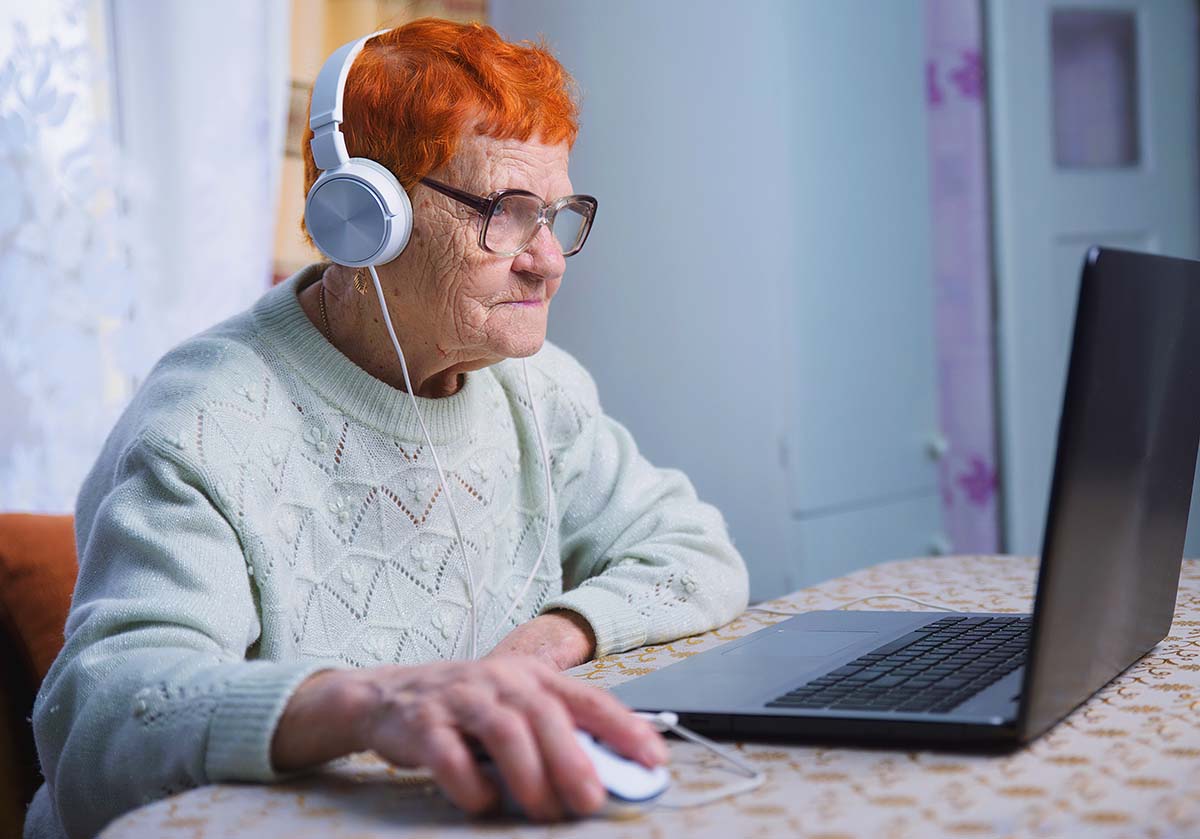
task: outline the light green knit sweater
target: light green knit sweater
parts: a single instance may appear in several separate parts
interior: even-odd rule
[[[319,667],[428,662],[467,655],[468,593],[455,531],[409,398],[356,367],[325,340],[301,310],[296,294],[324,270],[313,264],[266,294],[253,308],[182,344],[159,362],[110,436],[78,499],[76,517],[80,570],[62,652],[43,683],[32,718],[46,782],[30,807],[26,836],[91,836],[123,811],[184,788],[218,780],[273,780],[268,750],[275,725],[295,686]],[[419,400],[458,510],[476,586],[481,656],[517,624],[555,607],[582,614],[596,633],[598,656],[703,631],[732,620],[747,604],[747,574],[716,509],[698,501],[685,475],[648,464],[624,428],[602,413],[591,377],[568,354],[549,344],[529,360],[530,376],[551,457],[555,514],[545,561],[511,618],[501,621],[536,561],[545,524],[544,479],[519,362],[506,362],[467,375],[463,389],[449,398]]]

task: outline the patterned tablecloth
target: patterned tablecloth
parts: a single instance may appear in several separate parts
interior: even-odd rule
[[[318,774],[280,786],[218,785],[191,790],[131,812],[109,826],[103,837],[321,837],[439,837],[472,835],[514,837],[783,837],[899,839],[934,837],[1200,837],[1200,561],[1185,561],[1171,634],[1153,652],[1029,748],[1006,756],[738,743],[741,754],[768,774],[758,789],[698,807],[682,806],[691,798],[744,781],[702,748],[671,738],[673,786],[662,806],[642,813],[549,826],[532,825],[512,818],[469,820],[445,801],[423,773],[391,768],[369,754],[339,760]],[[1036,566],[1031,559],[1006,557],[954,557],[888,562],[761,605],[783,610],[830,609],[867,595],[896,592],[965,611],[1021,612],[1031,608]],[[594,684],[610,686],[784,619],[780,616],[749,612],[727,626],[706,634],[596,660],[569,672]],[[920,608],[899,600],[877,600],[854,608]]]

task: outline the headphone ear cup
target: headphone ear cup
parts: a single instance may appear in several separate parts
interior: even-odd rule
[[[335,263],[353,267],[384,264],[393,260],[403,251],[411,235],[413,214],[410,198],[391,172],[375,161],[365,158],[351,158],[345,164],[322,173],[309,191],[305,205],[306,228],[319,250]]]

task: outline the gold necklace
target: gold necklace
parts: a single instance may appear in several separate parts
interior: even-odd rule
[[[320,282],[319,303],[320,314],[324,328],[325,337],[332,344],[331,329],[327,314],[324,283],[322,278]]]

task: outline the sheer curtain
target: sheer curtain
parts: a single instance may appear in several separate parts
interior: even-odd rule
[[[172,345],[250,304],[268,285],[286,115],[288,64],[288,5],[286,0],[140,2],[136,0],[45,0],[0,11],[0,510],[68,511],[107,433],[154,362]]]

